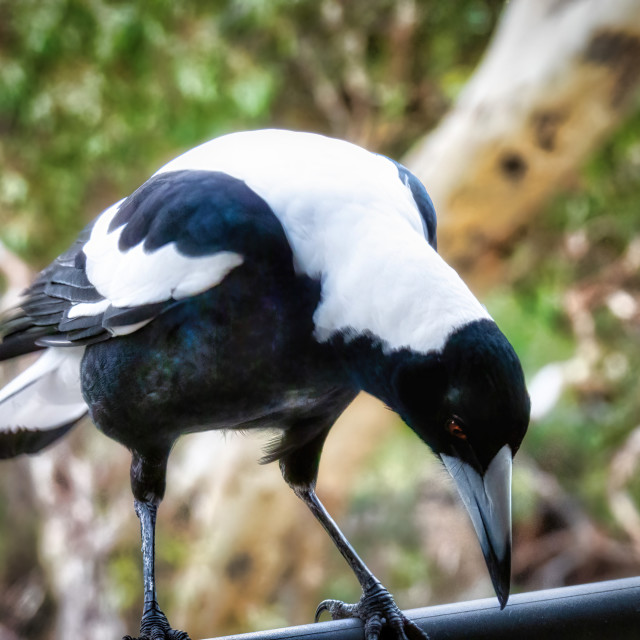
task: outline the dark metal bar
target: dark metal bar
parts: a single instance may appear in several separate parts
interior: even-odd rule
[[[443,605],[405,611],[406,615],[428,633],[430,640],[538,640],[550,639],[569,640],[625,640],[640,639],[640,577],[517,594],[511,597],[506,608],[501,612],[496,598]],[[267,631],[228,636],[217,640],[363,640],[362,626],[358,620],[340,620]]]

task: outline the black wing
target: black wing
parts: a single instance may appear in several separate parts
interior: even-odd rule
[[[404,166],[396,161],[390,159],[397,167],[400,179],[410,190],[423,221],[425,228],[425,235],[430,245],[437,251],[437,219],[435,209],[432,201],[426,189],[420,180]]]
[[[281,224],[265,201],[242,181],[221,172],[197,171],[177,171],[155,175],[129,197],[107,210],[84,230],[72,247],[41,272],[28,290],[20,306],[0,318],[0,361],[48,346],[87,345],[135,330],[181,299],[216,285],[222,280],[208,260],[223,255],[240,256],[227,269],[246,261],[263,262],[271,269],[284,269],[293,276],[293,257]],[[98,247],[98,258],[87,258],[88,243]],[[168,265],[161,250],[171,246],[172,263]],[[92,270],[86,264],[93,259]],[[129,269],[132,256],[136,260]]]

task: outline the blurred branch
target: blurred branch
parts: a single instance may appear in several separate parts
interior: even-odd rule
[[[409,69],[415,33],[418,21],[417,9],[415,0],[397,0],[390,29],[391,51],[390,69],[392,78],[398,83],[405,82],[410,79]]]
[[[364,144],[370,135],[370,129],[373,125],[372,118],[374,89],[367,66],[366,45],[365,35],[356,26],[349,24],[345,18],[345,7],[334,0],[323,0],[320,13],[321,25],[340,63],[329,70],[325,68],[327,63],[323,55],[319,55],[317,50],[318,42],[312,43],[302,38],[298,41],[299,56],[296,61],[313,94],[316,105],[326,118],[334,134]]]
[[[68,440],[39,455],[18,461],[28,472],[35,499],[32,508],[37,509],[42,522],[39,548],[42,562],[46,569],[57,607],[56,637],[84,638],[89,628],[91,637],[97,640],[109,640],[123,635],[124,629],[111,600],[101,596],[106,590],[105,560],[117,537],[117,532],[123,525],[123,516],[133,509],[122,509],[119,501],[115,500],[100,515],[96,509],[96,492],[94,486],[97,465],[80,457],[72,451]],[[0,301],[0,308],[11,307],[31,281],[32,271],[23,261],[0,244],[0,270],[7,280],[7,290]],[[3,598],[16,601],[12,613],[16,619],[12,626],[18,627],[24,614],[33,619],[38,608],[43,606],[46,594],[44,586],[34,579],[15,587],[16,594],[4,593]],[[0,626],[0,640],[11,639],[13,632]],[[24,602],[29,600],[36,600],[29,609]]]
[[[640,462],[640,426],[637,426],[631,433],[624,444],[611,461],[608,477],[608,497],[611,510],[614,516],[620,525],[625,531],[634,544],[636,553],[640,558],[640,514],[636,505],[627,488],[629,483],[637,473]]]
[[[478,274],[487,282],[499,277],[500,246],[528,221],[559,188],[571,184],[589,153],[635,108],[640,76],[640,4],[634,0],[562,2],[555,0],[520,0],[508,3],[498,29],[483,60],[453,108],[437,128],[413,149],[406,161],[428,187],[440,214],[440,245],[446,256],[468,275]]]
[[[532,459],[521,453],[518,464],[521,473],[526,473],[529,477],[527,485],[531,487],[539,502],[534,516],[528,530],[521,531],[514,547],[513,570],[516,581],[526,584],[528,588],[546,588],[559,585],[586,582],[603,577],[603,570],[612,571],[615,567],[632,575],[640,569],[640,558],[629,545],[615,540],[602,531],[583,508],[578,499],[565,491],[556,477],[545,471]]]
[[[299,54],[296,62],[313,95],[316,106],[326,119],[333,131],[342,131],[346,129],[349,118],[348,110],[342,100],[338,89],[323,68],[317,57],[313,47],[310,43],[302,41],[299,45]]]
[[[89,636],[95,640],[112,640],[124,635],[124,626],[117,614],[113,600],[105,596],[109,583],[106,559],[128,514],[118,500],[114,500],[105,513],[100,514],[96,507],[98,501],[95,488],[96,464],[91,460],[83,459],[73,453],[68,439],[49,450],[28,460],[34,490],[43,521],[40,545],[40,552],[53,588],[57,605],[56,638],[81,638]]]

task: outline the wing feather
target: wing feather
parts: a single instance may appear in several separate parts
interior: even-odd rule
[[[74,245],[39,274],[18,309],[0,319],[0,360],[43,347],[85,345],[136,331],[176,302],[199,294],[220,284],[229,272],[243,264],[246,258],[267,261],[269,268],[293,270],[293,258],[282,226],[265,201],[240,180],[221,172],[183,170],[154,176],[131,196],[111,206],[83,231]]]

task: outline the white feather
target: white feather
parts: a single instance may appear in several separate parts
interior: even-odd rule
[[[458,274],[441,259],[432,247],[413,234],[392,238],[390,229],[386,237],[372,229],[364,244],[376,257],[373,262],[368,251],[347,251],[352,239],[346,236],[335,246],[331,259],[335,268],[328,273],[323,284],[323,301],[314,314],[317,338],[321,341],[326,340],[337,331],[350,329],[358,333],[371,333],[381,338],[389,349],[409,348],[422,353],[442,349],[448,337],[456,328],[478,319],[490,317],[486,310],[471,293]]]
[[[371,332],[392,349],[408,347],[422,352],[441,348],[449,334],[464,323],[490,317],[453,270],[447,266],[425,240],[425,226],[407,185],[400,179],[396,165],[382,156],[373,154],[353,144],[314,134],[275,130],[233,133],[206,143],[171,161],[156,173],[185,170],[221,171],[243,181],[267,202],[283,226],[294,255],[296,270],[322,282],[322,300],[314,315],[317,339],[326,340],[337,331],[349,329],[358,333]],[[147,254],[141,244],[123,253],[117,245],[123,228],[107,231],[122,201],[101,214],[84,249],[87,258],[87,277],[111,306],[129,307],[194,295],[219,284],[230,271],[241,264],[244,258],[236,253],[223,251],[212,256],[190,257],[180,254],[173,243]],[[102,313],[104,303],[78,305],[67,314],[72,317]],[[117,328],[117,335],[128,334],[143,324]]]
[[[94,303],[79,303],[72,306],[67,313],[68,318],[72,319],[78,317],[95,316],[99,315],[107,310],[111,304],[109,300],[105,299]]]
[[[118,336],[127,335],[133,333],[151,322],[152,318],[142,321],[129,325],[117,326],[109,329],[113,336]]]
[[[489,315],[458,276],[425,241],[423,221],[409,190],[399,177],[397,167],[387,159],[349,143],[313,134],[273,130],[232,134],[213,140],[186,153],[165,165],[158,173],[181,170],[218,170],[243,180],[268,203],[282,224],[294,253],[297,271],[322,280],[322,301],[314,316],[317,338],[324,341],[337,331],[349,328],[359,333],[370,332],[379,337],[391,349],[407,347],[424,352],[441,348],[449,335],[459,326]]]
[[[85,347],[73,347],[69,348],[48,348],[36,362],[5,386],[0,392],[0,432],[24,428],[40,430],[49,430],[72,422],[83,416],[88,410],[81,393],[80,384],[80,364]]]
[[[235,252],[223,251],[207,256],[192,257],[181,254],[172,242],[152,252],[146,252],[142,242],[125,252],[120,251],[118,244],[124,226],[109,232],[108,228],[122,201],[105,210],[94,226],[89,240],[83,249],[86,256],[86,271],[88,279],[105,300],[97,303],[76,305],[68,313],[69,318],[102,313],[110,306],[119,307],[133,307],[196,295],[220,283],[231,270],[242,264],[244,258]],[[145,323],[128,326],[122,327],[113,333],[119,335],[130,333]]]

